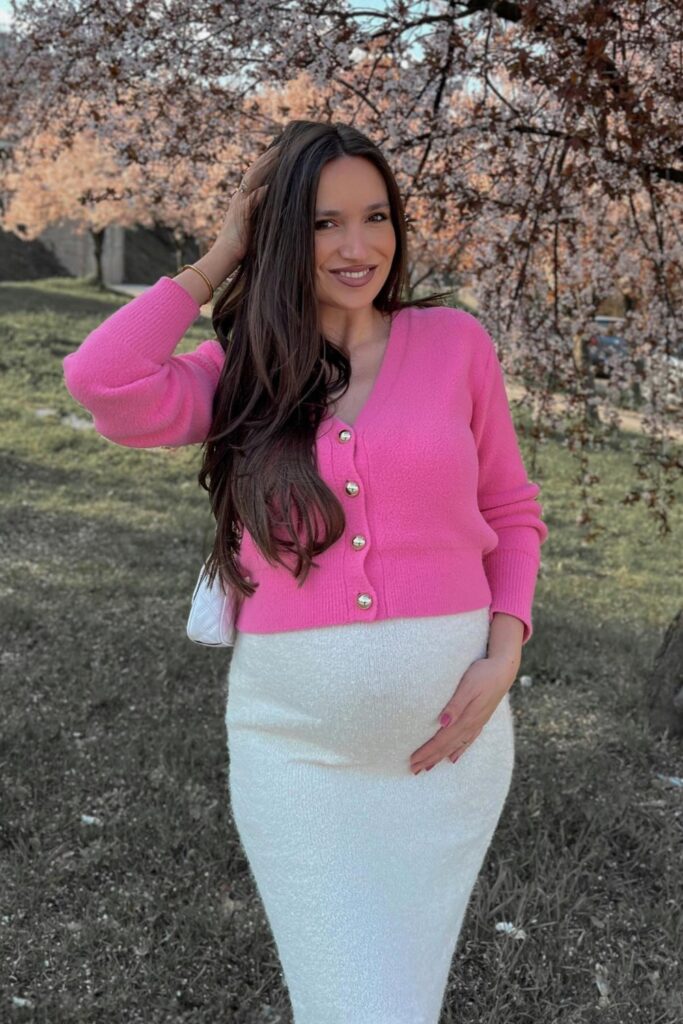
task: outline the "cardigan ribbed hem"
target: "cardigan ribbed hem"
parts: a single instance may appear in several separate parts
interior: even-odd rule
[[[538,557],[532,556],[526,551],[507,548],[500,549],[500,544],[495,550],[484,556],[483,563],[491,588],[493,596],[491,615],[497,611],[513,615],[521,619],[524,624],[523,645],[527,643],[533,633],[532,604],[540,561]]]

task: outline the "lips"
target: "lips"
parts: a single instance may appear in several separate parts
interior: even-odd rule
[[[373,278],[375,267],[370,267],[363,276],[357,277],[351,277],[347,276],[347,273],[351,273],[350,267],[348,272],[340,271],[330,271],[340,282],[346,286],[353,287],[361,287],[368,283]]]
[[[334,268],[329,272],[336,273],[350,273],[359,271],[363,271],[369,269],[374,269],[375,265],[358,265],[341,268]]]

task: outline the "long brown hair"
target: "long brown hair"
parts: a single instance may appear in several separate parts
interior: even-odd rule
[[[268,148],[278,145],[280,155],[265,182],[269,187],[250,215],[249,249],[212,310],[212,322],[216,335],[227,354],[214,397],[211,431],[203,444],[203,463],[197,479],[209,495],[216,526],[213,548],[206,562],[210,585],[219,572],[225,588],[234,587],[238,601],[253,594],[257,586],[242,577],[239,561],[240,542],[245,527],[268,562],[286,567],[303,585],[316,556],[328,548],[344,534],[345,518],[341,503],[316,471],[316,434],[331,395],[350,386],[351,364],[345,353],[322,335],[320,328],[315,283],[315,204],[320,173],[326,162],[345,155],[361,156],[375,164],[386,183],[396,241],[395,254],[387,280],[373,302],[376,309],[391,315],[405,307],[438,305],[448,292],[408,301],[402,298],[406,285],[406,230],[403,204],[395,178],[379,148],[358,129],[347,124],[296,119],[289,122]],[[293,569],[283,558],[284,551],[295,553]]]

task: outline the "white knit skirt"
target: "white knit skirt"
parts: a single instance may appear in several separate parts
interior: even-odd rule
[[[474,742],[455,764],[445,758],[429,772],[410,773],[410,755],[439,730],[438,715],[472,661],[486,656],[489,627],[487,607],[459,614],[387,620],[265,634],[237,633],[229,670],[226,721],[229,756],[229,790],[234,821],[275,941],[296,1024],[438,1024],[452,959],[467,905],[508,794],[514,765],[514,732],[509,697],[505,696]]]

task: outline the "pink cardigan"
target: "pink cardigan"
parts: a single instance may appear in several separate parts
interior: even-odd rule
[[[395,316],[383,361],[370,396],[351,427],[335,416],[322,419],[316,440],[318,471],[345,507],[346,529],[342,537],[322,554],[302,588],[287,569],[268,565],[245,528],[239,557],[243,572],[259,585],[254,595],[243,602],[237,625],[242,632],[265,633],[401,617],[446,615],[489,606],[489,622],[496,611],[512,614],[524,622],[523,645],[533,633],[531,612],[542,546],[549,533],[537,497],[541,487],[527,479],[507,399],[502,371],[492,339],[476,317],[462,310],[432,307],[403,309]],[[119,445],[140,448],[201,444],[210,429],[212,401],[225,355],[217,339],[204,340],[191,353],[172,354],[201,309],[173,278],[166,276],[108,317],[62,362],[68,392],[92,414],[97,432]]]

